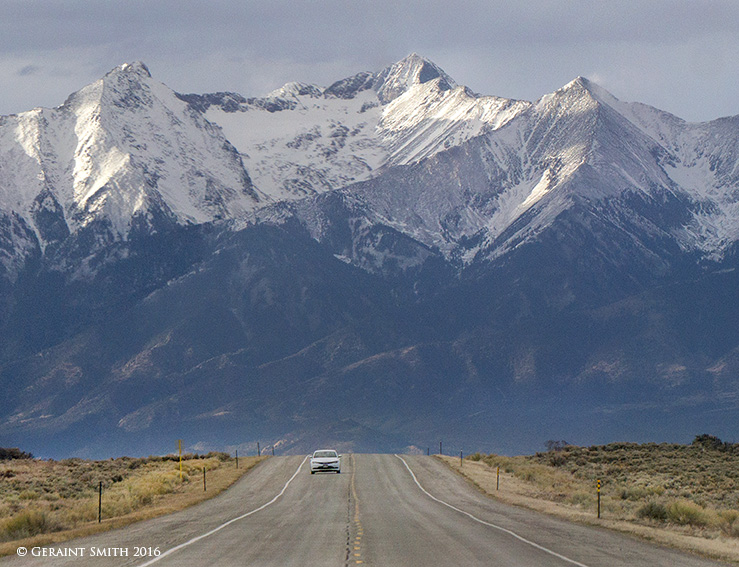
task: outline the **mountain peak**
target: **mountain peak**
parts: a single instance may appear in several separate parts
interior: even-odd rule
[[[116,67],[109,72],[106,76],[125,74],[139,75],[147,78],[151,78],[151,74],[147,66],[142,61],[137,61],[129,63],[125,63]]]
[[[440,68],[431,61],[413,52],[407,57],[385,69],[379,73],[375,82],[375,89],[381,102],[385,104],[400,96],[415,84],[421,84],[438,79],[440,89],[445,90],[453,89],[456,85],[455,81]]]
[[[323,90],[316,85],[297,82],[290,82],[277,89],[267,94],[265,98],[294,98],[300,96],[307,96],[317,98],[323,94]]]
[[[618,99],[605,89],[596,83],[582,76],[578,76],[568,84],[561,88],[558,92],[580,92],[600,102],[612,105],[613,103],[618,102]]]

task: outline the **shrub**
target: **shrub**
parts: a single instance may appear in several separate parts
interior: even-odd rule
[[[638,510],[637,515],[640,518],[663,522],[667,520],[668,514],[667,508],[663,504],[656,502],[648,502]]]
[[[516,471],[515,475],[519,478],[527,482],[532,482],[536,480],[537,476],[536,471],[531,468],[527,468],[526,470]]]
[[[558,452],[563,450],[571,445],[567,441],[563,440],[548,440],[545,444],[548,452]]]
[[[34,455],[22,451],[18,448],[4,448],[0,447],[0,460],[27,459],[32,459]]]
[[[582,491],[577,491],[569,497],[568,502],[572,505],[583,508],[589,508],[593,505],[594,499],[591,493],[586,492]]]
[[[707,515],[704,509],[696,504],[683,500],[672,502],[667,509],[668,519],[672,522],[679,525],[704,526],[708,523]]]
[[[20,500],[35,500],[39,499],[40,495],[38,492],[31,490],[24,490],[18,496]]]
[[[715,436],[707,434],[702,434],[695,437],[692,445],[707,449],[724,452],[731,452],[736,451],[739,447],[735,444],[723,441],[719,438]]]
[[[739,511],[735,510],[725,510],[718,513],[719,521],[719,527],[724,534],[730,537],[739,538]]]
[[[54,525],[49,520],[45,512],[37,510],[24,510],[0,524],[0,538],[6,541],[20,539],[47,532],[54,531]]]
[[[567,457],[560,453],[552,453],[549,457],[549,465],[555,467],[559,467],[564,466],[567,462]]]
[[[215,458],[221,461],[227,461],[231,459],[230,454],[225,452],[212,451],[204,455],[200,455],[200,458],[210,459]]]
[[[622,488],[619,493],[620,499],[625,500],[638,501],[643,499],[647,496],[649,491],[645,487],[638,486],[634,487]]]

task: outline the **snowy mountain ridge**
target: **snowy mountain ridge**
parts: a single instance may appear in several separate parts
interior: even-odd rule
[[[683,201],[693,214],[681,227],[666,229],[684,250],[697,250],[716,259],[739,237],[736,203],[737,136],[731,129],[736,117],[695,125],[643,104],[623,102],[582,76],[533,103],[478,95],[457,84],[434,64],[414,54],[379,73],[361,73],[324,89],[313,85],[289,84],[263,99],[251,99],[239,105],[211,105],[206,112],[208,119],[222,126],[227,136],[241,152],[257,187],[279,202],[342,188],[367,204],[369,222],[382,222],[469,264],[476,257],[496,257],[544,229],[577,198],[603,201],[635,192],[650,200],[657,192]],[[419,193],[400,194],[391,187],[380,196],[370,180],[383,177],[390,169],[418,164],[448,150],[465,147],[463,151],[476,153],[477,171],[454,177],[434,190],[434,181],[425,182]],[[478,245],[465,250],[458,243],[476,237]],[[277,134],[265,143],[258,133],[263,131]],[[645,230],[656,233],[663,229],[645,225]],[[469,181],[477,178],[474,190]],[[397,184],[397,175],[388,176]]]
[[[291,82],[264,97],[247,99],[238,94],[180,95],[153,79],[144,63],[123,64],[73,95],[60,107],[0,117],[0,207],[6,228],[0,236],[0,261],[11,275],[36,248],[41,250],[93,225],[100,246],[126,237],[134,227],[156,230],[158,223],[194,224],[233,219],[248,223],[271,214],[254,213],[277,203],[297,201],[340,189],[362,204],[364,222],[385,224],[466,264],[478,259],[493,258],[537,235],[575,202],[610,203],[610,215],[634,216],[615,212],[622,198],[675,200],[689,212],[678,225],[665,227],[643,218],[627,220],[623,230],[639,229],[674,240],[682,248],[717,258],[739,238],[737,116],[695,125],[643,104],[622,102],[597,85],[581,77],[532,103],[476,94],[454,82],[443,70],[415,53],[377,73],[363,72],[325,87]]]
[[[389,166],[415,163],[438,152],[460,144],[488,129],[499,128],[530,104],[493,97],[479,97],[457,84],[437,67],[416,54],[412,55],[379,73],[361,73],[325,88],[292,82],[262,98],[245,99],[223,94],[220,102],[217,97],[190,95],[182,97],[204,110],[208,120],[221,126],[225,134],[240,151],[257,187],[277,201],[294,199],[335,189],[376,176]]]

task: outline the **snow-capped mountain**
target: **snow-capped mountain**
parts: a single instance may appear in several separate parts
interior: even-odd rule
[[[42,249],[96,223],[100,225],[96,238],[104,243],[127,237],[135,218],[145,225],[153,223],[154,217],[167,218],[176,223],[200,223],[240,216],[252,209],[263,199],[254,188],[239,155],[218,128],[193,111],[163,84],[153,80],[143,63],[121,65],[98,81],[71,95],[64,104],[54,109],[40,109],[0,118],[0,211],[23,220],[25,231],[13,230],[21,251],[30,249],[27,231],[34,233]]]
[[[291,83],[263,97],[248,98],[235,93],[181,94],[156,81],[142,63],[123,64],[58,106],[0,118],[0,390],[0,444],[28,442],[100,453],[106,439],[135,451],[155,451],[172,430],[220,448],[234,439],[290,440],[295,450],[308,450],[297,440],[361,432],[365,450],[396,450],[442,436],[486,448],[492,431],[533,448],[541,429],[525,432],[519,421],[544,424],[557,439],[627,434],[624,424],[638,422],[669,435],[736,422],[739,301],[736,297],[739,249],[739,116],[695,124],[642,104],[622,102],[582,76],[531,103],[475,94],[415,53],[379,72],[362,72],[327,86]],[[324,404],[337,408],[336,423],[325,425]],[[88,441],[91,426],[101,433],[101,441]]]
[[[416,163],[438,152],[460,144],[486,130],[499,128],[530,104],[494,97],[481,97],[458,85],[439,68],[416,54],[412,55],[378,73],[366,72],[338,81],[326,88],[313,85],[290,83],[262,98],[247,99],[232,93],[181,96],[195,108],[203,111],[207,119],[223,128],[224,133],[240,152],[256,186],[277,201],[294,199],[335,189],[376,176],[389,166]]]
[[[183,96],[212,122],[217,123],[239,151],[258,189],[278,202],[303,199],[302,208],[314,211],[315,206],[302,198],[341,188],[368,224],[383,223],[466,264],[477,258],[494,258],[548,226],[558,215],[578,202],[600,207],[607,202],[615,219],[619,201],[670,202],[684,211],[674,227],[630,214],[622,221],[659,238],[669,238],[686,251],[698,250],[709,257],[720,257],[739,237],[734,195],[737,182],[736,117],[694,125],[639,103],[623,103],[598,86],[581,77],[533,103],[478,95],[459,85],[434,64],[414,54],[379,73],[361,73],[325,88],[291,83],[263,98],[249,100],[231,94]],[[306,218],[313,235],[320,239],[321,229]]]
[[[249,220],[270,218],[270,209],[255,216],[256,210],[341,189],[354,201],[361,201],[362,217],[371,224],[381,222],[466,264],[478,258],[494,258],[540,231],[577,201],[599,205],[632,198],[680,203],[684,213],[675,226],[660,226],[645,218],[628,220],[650,233],[672,239],[682,248],[718,257],[738,239],[736,117],[695,125],[645,105],[624,103],[582,77],[533,103],[477,95],[459,85],[432,62],[414,54],[377,73],[363,72],[325,87],[291,83],[261,98],[247,99],[237,94],[179,95],[153,79],[143,63],[125,64],[75,94],[57,109],[41,109],[2,118],[0,129],[0,210],[7,214],[3,264],[14,273],[38,243],[41,249],[98,221],[106,227],[101,243],[126,237],[133,225],[169,222],[198,224],[221,219]],[[308,221],[310,231],[320,239],[320,230]]]
[[[404,158],[398,161],[407,167],[390,167],[371,180],[342,189],[349,199],[362,202],[365,214],[375,222],[383,222],[425,244],[439,249],[449,258],[458,257],[465,265],[477,259],[493,259],[541,232],[563,212],[575,206],[586,206],[599,215],[608,217],[628,234],[641,233],[651,238],[670,240],[685,251],[698,251],[708,257],[719,257],[737,241],[736,189],[737,185],[737,118],[722,119],[706,124],[691,124],[643,105],[622,103],[586,79],[580,78],[533,104],[518,105],[502,124],[492,122],[475,136],[416,162]],[[663,132],[669,128],[674,137],[667,143]]]

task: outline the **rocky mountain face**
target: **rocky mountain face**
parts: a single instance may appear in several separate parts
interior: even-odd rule
[[[179,94],[155,80],[143,63],[121,65],[59,106],[0,118],[0,445],[17,445],[48,456],[163,452],[178,438],[203,449],[276,445],[278,451],[307,451],[315,444],[333,444],[346,451],[425,450],[443,439],[450,450],[525,451],[539,449],[548,438],[584,443],[614,440],[688,439],[704,431],[731,438],[737,417],[739,345],[737,275],[739,228],[739,115],[696,125],[642,104],[622,102],[583,77],[532,103],[475,94],[415,53],[380,72],[363,72],[325,87],[291,83],[259,99],[231,93]]]

